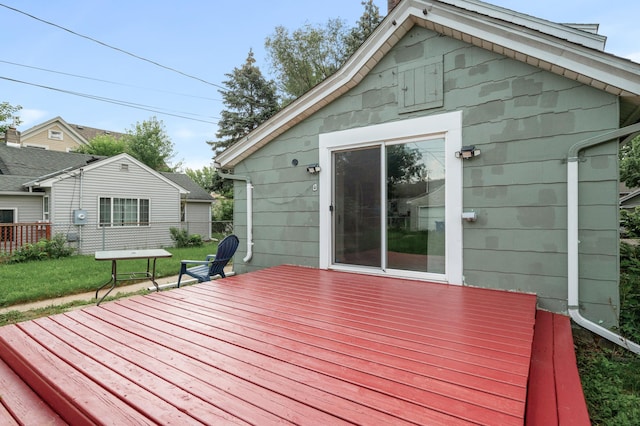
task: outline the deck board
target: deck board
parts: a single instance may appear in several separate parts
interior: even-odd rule
[[[32,424],[56,426],[67,424],[36,395],[6,363],[0,360],[0,425],[24,424],[28,422]]]
[[[486,424],[523,425],[536,300],[533,295],[304,268],[286,265],[168,291],[141,296],[0,328],[0,357],[67,422],[121,423],[238,424],[417,424],[440,425]]]

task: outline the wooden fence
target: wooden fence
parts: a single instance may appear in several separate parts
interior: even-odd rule
[[[16,249],[28,243],[35,243],[44,238],[50,239],[51,235],[51,223],[0,223],[0,253],[10,254]]]

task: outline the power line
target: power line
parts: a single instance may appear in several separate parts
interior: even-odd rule
[[[85,35],[81,34],[57,24],[37,17],[33,15],[13,7],[0,3],[1,6],[18,13],[22,14],[38,21],[52,26],[77,36],[94,42],[103,46],[125,54],[146,62],[150,63],[159,67],[179,74],[226,91],[227,89],[220,85],[207,81],[203,79],[186,73],[171,67],[163,65],[155,61],[148,59],[114,46]]]
[[[51,73],[63,75],[89,80],[127,87],[131,87],[141,89],[155,91],[157,92],[171,94],[199,99],[215,101],[222,101],[218,99],[200,96],[181,93],[157,89],[144,87],[123,83],[91,77],[74,74],[61,71],[54,70],[33,66],[21,64],[4,60],[0,60],[0,63],[4,63],[12,65]]]
[[[71,91],[19,80],[7,77],[0,76],[0,79],[16,83],[28,85],[67,94],[104,102],[141,110],[157,113],[189,120],[212,124],[217,124],[217,122],[189,117],[180,114],[184,114],[196,116],[206,117],[201,115],[185,112],[181,112],[178,114],[174,112],[168,112],[169,110],[162,111],[161,108],[119,100],[78,92]],[[220,120],[220,117],[207,117],[208,118]]]

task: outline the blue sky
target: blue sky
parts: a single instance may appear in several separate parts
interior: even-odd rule
[[[176,153],[173,161],[195,169],[211,165],[212,152],[206,141],[215,139],[219,114],[223,106],[216,86],[158,67],[0,6],[3,35],[0,77],[23,81],[31,85],[0,79],[0,101],[22,106],[20,131],[59,115],[70,123],[122,132],[153,116],[163,121]],[[239,2],[191,0],[149,2],[145,0],[0,0],[0,4],[15,8],[39,18],[214,84],[222,85],[226,74],[243,63],[252,48],[259,67],[268,78],[270,71],[264,49],[264,41],[279,24],[294,30],[306,24],[324,23],[330,18],[340,18],[353,26],[363,11],[360,0],[325,0],[316,2],[284,0],[261,1],[247,0]],[[555,22],[600,23],[599,33],[608,37],[605,51],[640,62],[640,30],[637,25],[640,3],[626,0],[611,0],[605,3],[593,0],[539,0],[526,2],[521,0],[493,0],[493,4]],[[33,86],[33,84],[104,98],[138,104],[146,108],[195,119],[191,120],[155,112],[132,108]],[[386,13],[387,1],[375,0],[382,14]],[[81,78],[34,69],[41,68],[90,78]]]

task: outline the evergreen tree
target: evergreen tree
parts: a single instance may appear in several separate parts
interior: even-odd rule
[[[373,0],[367,0],[360,3],[364,6],[364,11],[357,24],[351,31],[347,39],[347,47],[348,57],[356,51],[375,29],[379,25],[383,18],[380,14],[378,6],[374,5]]]
[[[278,111],[278,100],[276,92],[275,83],[264,78],[260,70],[256,65],[252,50],[250,50],[245,63],[239,68],[235,68],[231,73],[225,74],[229,79],[223,82],[227,90],[220,90],[225,108],[221,113],[221,118],[218,124],[217,141],[208,142],[216,154],[222,151],[241,139]]]

